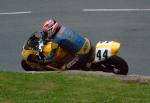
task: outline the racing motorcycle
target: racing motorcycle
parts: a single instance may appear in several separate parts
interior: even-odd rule
[[[38,43],[36,43],[36,45],[28,41],[31,41],[29,40],[24,44],[22,52],[22,59],[21,64],[24,70],[29,71],[55,71],[74,70],[82,70],[99,71],[108,72],[116,74],[127,75],[128,71],[128,65],[125,60],[118,56],[117,53],[119,52],[120,46],[121,46],[119,42],[113,41],[100,41],[95,45],[92,55],[93,53],[93,58],[91,62],[86,65],[83,66],[82,59],[80,59],[78,55],[76,55],[69,53],[69,51],[59,47],[55,60],[50,63],[46,64],[32,62],[28,60],[29,57],[33,59],[37,57],[38,54],[39,56],[39,48],[44,48],[44,46],[41,40],[38,41]],[[65,64],[65,69],[64,67]]]

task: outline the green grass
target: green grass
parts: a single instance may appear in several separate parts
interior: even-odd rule
[[[150,103],[150,83],[137,83],[125,82],[120,80],[116,80],[110,77],[106,77],[92,74],[82,73],[56,73],[38,74],[16,73],[6,72],[2,72],[1,70],[0,75],[0,103]]]

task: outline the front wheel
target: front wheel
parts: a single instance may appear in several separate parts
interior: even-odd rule
[[[22,60],[21,63],[22,68],[26,71],[51,71],[55,70],[50,67],[52,66],[48,66],[46,69],[46,66],[41,64],[32,63],[30,64],[26,62],[28,61]]]
[[[26,71],[33,71],[33,68],[28,64],[27,64],[25,60],[22,60],[21,63],[22,68]]]

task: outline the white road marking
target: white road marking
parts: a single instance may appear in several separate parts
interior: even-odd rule
[[[7,15],[20,14],[28,14],[33,12],[31,11],[24,11],[22,12],[6,12],[0,13],[0,15]]]
[[[103,11],[150,11],[150,9],[83,9],[81,10],[85,12],[89,12],[100,11],[98,12]]]

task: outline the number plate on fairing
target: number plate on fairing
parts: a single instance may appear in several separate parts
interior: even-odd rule
[[[96,46],[95,57],[94,62],[99,62],[108,58],[114,55],[118,55],[117,54],[120,48],[120,43],[115,41],[101,41],[97,43]]]
[[[98,62],[106,59],[111,56],[111,48],[96,48],[95,61],[96,62]]]
[[[108,58],[112,55],[111,52],[112,52],[111,47],[107,46],[112,44],[112,41],[105,41],[103,42],[99,41],[101,42],[97,43],[96,47],[95,58],[95,62],[99,62]]]

